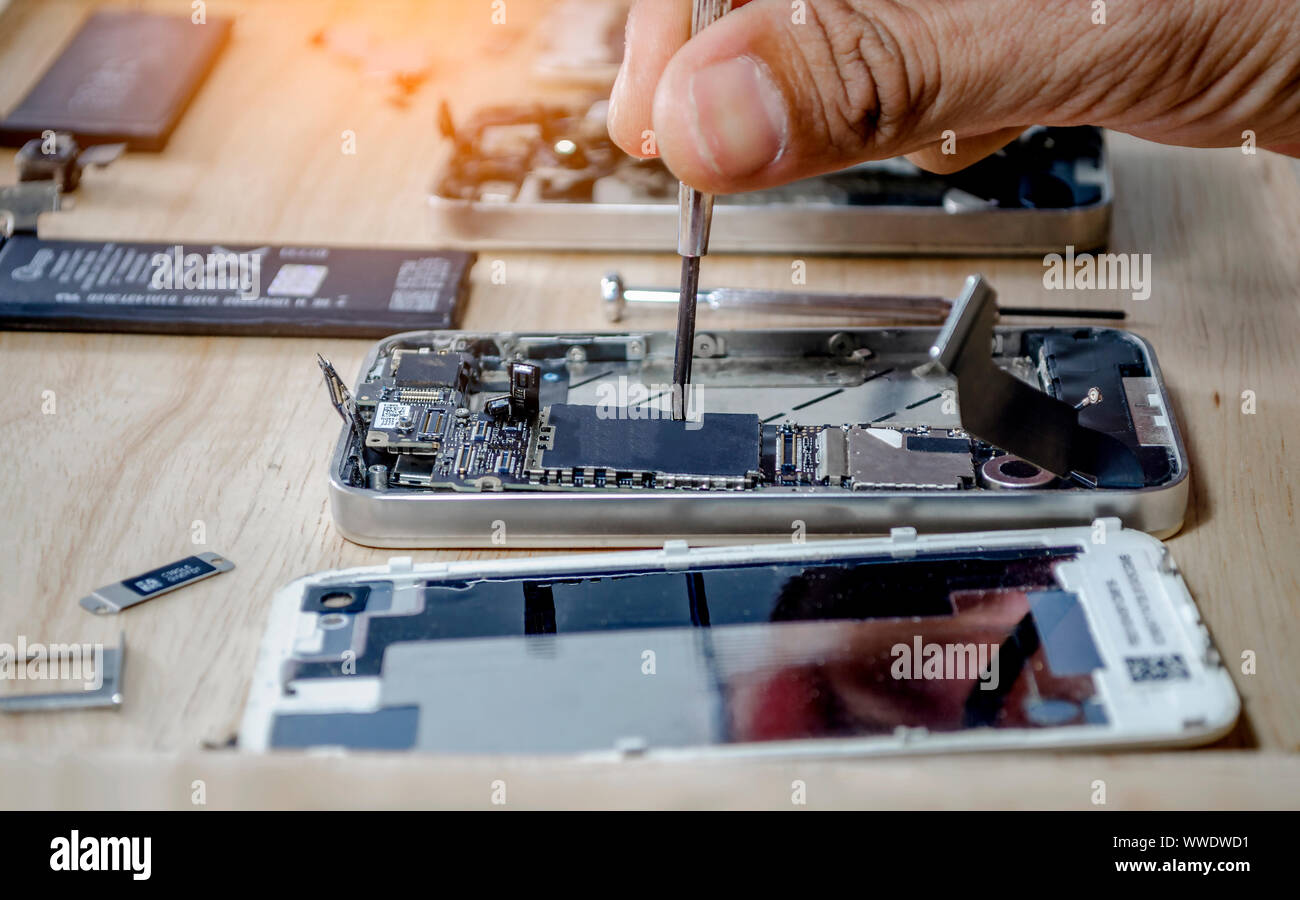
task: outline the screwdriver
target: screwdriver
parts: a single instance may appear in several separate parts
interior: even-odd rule
[[[679,421],[685,419],[686,397],[690,381],[693,354],[696,311],[701,259],[707,252],[714,197],[679,182],[678,253],[682,259],[673,374],[673,418]],[[691,36],[695,36],[730,10],[732,0],[693,0]]]

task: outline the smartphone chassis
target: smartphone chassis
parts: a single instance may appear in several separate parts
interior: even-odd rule
[[[993,364],[1072,405],[1100,384],[1101,401],[1080,411],[1079,423],[1110,431],[1141,453],[1149,474],[1142,487],[1083,487],[1064,479],[1030,478],[1028,484],[989,484],[981,466],[1000,452],[964,433],[952,376],[920,371],[937,336],[935,328],[892,328],[702,331],[697,337],[691,405],[716,413],[753,415],[762,425],[766,478],[644,480],[574,468],[568,474],[515,459],[515,484],[503,486],[495,476],[449,490],[401,484],[390,455],[381,483],[370,482],[364,471],[380,459],[345,425],[330,463],[329,494],[335,525],[346,538],[361,544],[384,547],[645,547],[680,538],[699,545],[885,534],[898,525],[945,532],[1066,525],[1108,516],[1159,537],[1180,529],[1188,496],[1186,453],[1154,353],[1143,338],[1113,329],[999,327],[994,331]],[[656,387],[669,385],[675,336],[671,332],[543,333],[410,332],[383,339],[368,353],[354,395],[373,407],[399,353],[420,360],[460,354],[480,368],[462,397],[470,422],[487,419],[483,407],[508,389],[507,367],[522,360],[542,371],[540,406],[573,410],[615,397],[616,406],[666,418],[670,397]],[[973,476],[908,486],[911,477],[816,480],[817,429],[837,429],[864,444],[862,430],[907,446],[967,440],[972,458],[965,467]],[[639,431],[615,437],[632,445]],[[786,466],[771,461],[785,447]],[[921,462],[914,457],[901,463],[904,470]]]
[[[902,159],[876,161],[764,191],[716,198],[710,251],[747,253],[1035,255],[1072,248],[1077,252],[1100,250],[1109,240],[1113,195],[1109,157],[1101,130],[1082,128],[1034,128],[999,153],[955,175],[937,177]],[[449,170],[433,187],[428,201],[439,240],[464,249],[517,249],[663,251],[676,247],[677,183],[657,159],[634,160],[613,146],[604,130],[604,116],[569,115],[562,107],[523,106],[485,109],[461,129],[446,128],[458,142]],[[511,150],[489,149],[487,136],[497,129],[539,128],[531,143],[511,144]]]

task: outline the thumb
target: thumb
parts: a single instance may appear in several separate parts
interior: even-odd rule
[[[933,150],[941,142],[954,143],[966,163],[1013,138],[1016,127],[1062,118],[1075,96],[1052,96],[1052,73],[1068,72],[1056,92],[1077,91],[1092,66],[1088,15],[1072,16],[1055,0],[911,0],[902,3],[877,0],[753,0],[714,23],[671,55],[664,53],[650,114],[659,154],[677,177],[707,192],[726,193],[766,188],[865,161]],[[681,22],[666,16],[662,26],[680,32]]]

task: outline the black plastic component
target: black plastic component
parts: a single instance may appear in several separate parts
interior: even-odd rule
[[[512,417],[523,419],[533,418],[540,410],[540,387],[541,371],[535,363],[512,362],[508,368],[510,389],[509,398],[510,410]]]
[[[1158,446],[1139,446],[1123,386],[1123,378],[1150,376],[1139,345],[1123,333],[1106,329],[1078,329],[1073,331],[1051,330],[1027,332],[1025,336],[1027,354],[1036,359],[1042,354],[1053,394],[1068,403],[1075,404],[1084,398],[1093,386],[1101,391],[1102,401],[1078,410],[1078,421],[1081,426],[1110,436],[1126,445],[1139,460],[1145,484],[1161,484],[1173,475],[1173,458],[1169,449]],[[1125,486],[1102,483],[1102,487]]]
[[[906,440],[906,448],[910,451],[956,453],[969,454],[971,450],[971,441],[966,438],[952,438],[923,435],[907,435]]]
[[[424,387],[447,386],[462,392],[467,389],[477,369],[477,361],[473,355],[466,353],[408,353],[401,356],[394,375],[394,380],[399,387]]]
[[[1100,186],[1080,182],[1075,175],[1079,159],[1100,161],[1103,146],[1099,130],[1089,126],[1037,128],[996,153],[959,172],[944,176],[947,183],[981,198],[993,201],[1001,208],[1061,209],[1094,205],[1102,199]]]
[[[319,586],[311,588],[303,599],[302,612],[335,613],[344,613],[353,614],[365,611],[369,599],[370,587],[366,585],[346,585],[342,586]]]

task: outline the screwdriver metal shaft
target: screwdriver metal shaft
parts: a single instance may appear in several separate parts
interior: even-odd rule
[[[701,259],[707,252],[714,197],[680,182],[679,192],[678,252],[682,259],[673,373],[673,389],[672,406],[674,419],[684,420],[687,394],[690,383],[694,343],[696,308]],[[694,0],[691,33],[693,37],[730,10],[732,0]]]

